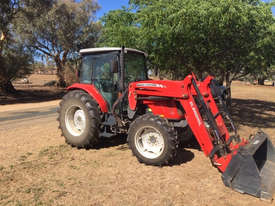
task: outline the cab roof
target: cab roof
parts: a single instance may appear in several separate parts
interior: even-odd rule
[[[118,47],[102,47],[100,48],[92,48],[82,49],[80,50],[80,54],[95,53],[107,52],[114,51],[121,51],[122,48]],[[125,53],[127,53],[127,51],[139,53],[144,55],[147,56],[147,53],[141,51],[136,49],[129,48],[125,48]]]

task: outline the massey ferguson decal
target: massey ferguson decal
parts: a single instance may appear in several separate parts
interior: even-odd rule
[[[135,85],[138,87],[153,87],[162,88],[166,88],[166,86],[161,84],[149,83],[139,83]]]
[[[193,104],[193,102],[189,101],[191,102],[189,102],[192,109],[197,120],[199,126],[202,124],[198,114]]]

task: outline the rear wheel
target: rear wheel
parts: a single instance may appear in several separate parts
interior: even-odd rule
[[[165,165],[169,163],[173,160],[176,155],[178,145],[178,141],[176,133],[174,129],[167,120],[160,117],[150,114],[152,113],[143,115],[135,120],[131,125],[128,134],[128,142],[131,149],[133,153],[137,158],[141,162],[150,165]]]
[[[90,96],[90,95],[80,90],[75,90],[67,93],[63,98],[60,104],[59,115],[58,119],[59,121],[60,128],[65,139],[68,144],[81,148],[86,148],[94,145],[98,142],[99,136],[100,112],[96,103]]]

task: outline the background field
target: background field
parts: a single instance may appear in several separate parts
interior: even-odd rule
[[[5,95],[0,93],[0,105],[22,103],[39,102],[52,100],[59,99],[63,96],[65,90],[62,88],[55,87],[54,84],[51,86],[45,86],[45,84],[50,83],[54,83],[57,79],[56,75],[53,75],[33,74],[28,77],[23,79],[19,79],[13,82],[14,87],[16,88],[17,92],[16,94]]]
[[[224,186],[221,180],[221,174],[211,164],[209,160],[197,146],[195,141],[179,149],[179,154],[173,166],[161,167],[146,166],[138,162],[132,155],[123,137],[119,137],[109,140],[105,138],[97,148],[88,150],[72,148],[64,143],[64,139],[60,135],[57,123],[54,118],[27,122],[17,122],[13,124],[5,125],[0,127],[0,137],[1,141],[0,148],[0,205],[98,205],[165,205],[169,206],[176,205],[209,205],[244,206],[275,205],[261,201],[251,196],[239,194]],[[270,137],[275,144],[275,87],[246,85],[240,82],[234,82],[232,90],[234,120],[238,125],[241,137],[247,137],[261,127]],[[39,104],[35,103],[29,104],[19,104],[1,106],[2,110],[12,111],[17,109],[30,111],[40,106],[58,105],[58,100]]]

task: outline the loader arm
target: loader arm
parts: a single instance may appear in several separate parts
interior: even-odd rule
[[[189,125],[206,156],[209,157],[213,165],[217,167],[221,172],[225,171],[228,165],[231,160],[232,156],[240,146],[245,144],[244,139],[241,143],[233,145],[231,142],[233,138],[229,136],[229,133],[226,127],[221,114],[218,109],[209,87],[209,85],[197,81],[194,75],[190,75],[185,78],[184,83],[184,95],[186,98],[181,99],[180,102],[185,110],[186,114],[186,119]]]

